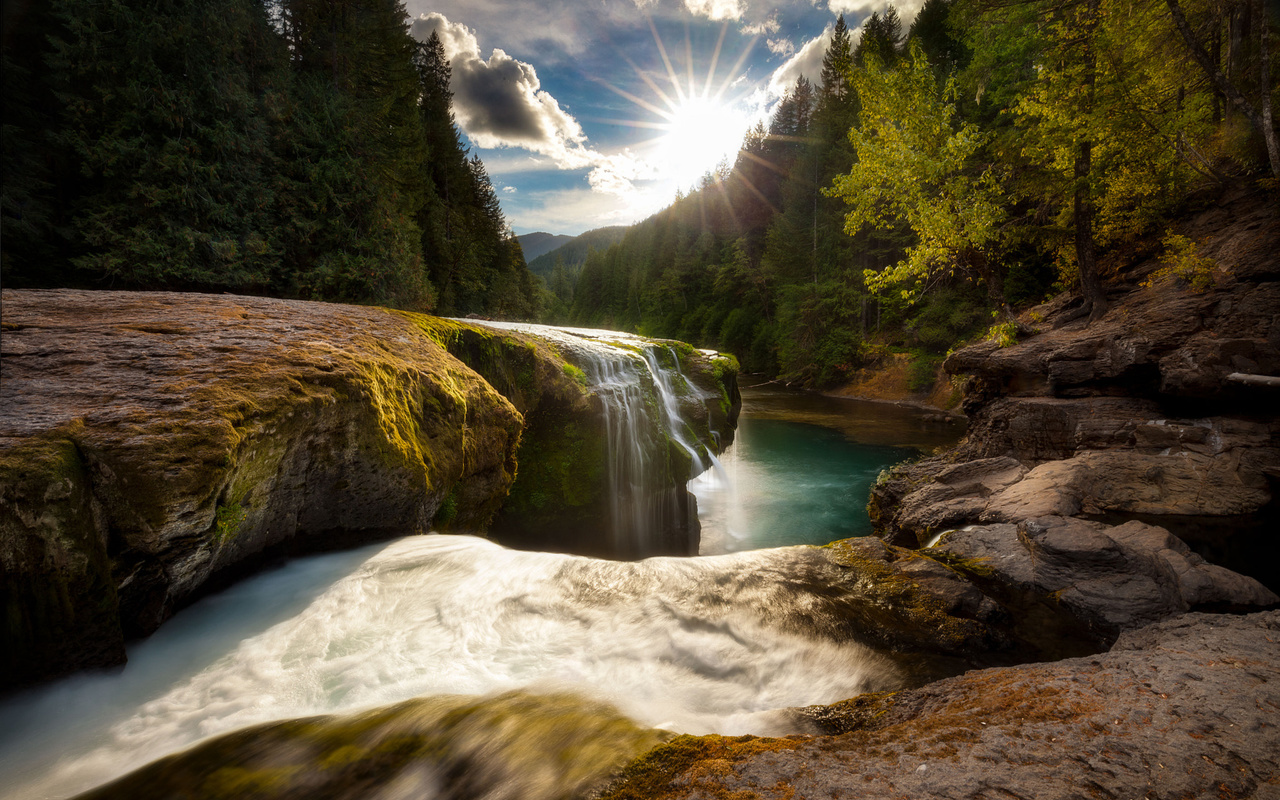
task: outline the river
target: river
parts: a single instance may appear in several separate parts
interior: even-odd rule
[[[703,510],[703,557],[619,562],[514,550],[471,536],[412,536],[355,550],[300,559],[244,581],[181,612],[151,637],[130,647],[128,666],[108,673],[79,675],[8,699],[0,706],[0,784],[12,798],[66,797],[218,733],[265,721],[372,707],[423,695],[486,695],[519,689],[572,692],[607,701],[641,724],[689,733],[784,734],[796,728],[785,708],[827,702],[896,685],[892,667],[861,645],[803,635],[782,620],[805,602],[802,588],[780,588],[796,551],[759,549],[825,541],[866,532],[866,489],[882,468],[915,452],[951,442],[958,433],[905,408],[810,396],[768,386],[746,388],[738,436],[722,459],[723,471],[693,482]]]
[[[816,395],[773,384],[752,385],[747,377],[742,388],[743,404],[734,442],[720,458],[724,470],[709,470],[689,485],[698,500],[702,555],[802,544],[818,544],[872,533],[865,508],[871,487],[884,467],[956,442],[962,428],[910,407]]]

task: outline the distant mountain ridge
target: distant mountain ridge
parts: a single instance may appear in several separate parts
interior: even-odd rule
[[[523,251],[526,262],[530,262],[539,257],[566,244],[574,239],[574,236],[544,232],[535,232],[516,237]]]
[[[588,253],[592,250],[603,250],[620,241],[629,227],[625,226],[612,226],[590,230],[576,237],[566,237],[567,241],[532,258],[526,257],[530,271],[546,280],[550,278],[557,257],[562,259],[571,276],[575,276],[585,262]]]

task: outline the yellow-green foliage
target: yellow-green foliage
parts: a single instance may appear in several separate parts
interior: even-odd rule
[[[583,387],[587,387],[588,383],[587,377],[584,371],[576,366],[566,361],[563,365],[563,373],[567,376]]]
[[[1017,344],[1017,324],[1012,321],[994,323],[984,335],[984,339],[995,342],[999,347],[1004,348]]]
[[[1194,292],[1204,292],[1211,288],[1216,281],[1215,272],[1217,265],[1214,259],[1198,255],[1195,243],[1187,237],[1179,234],[1168,234],[1163,241],[1164,249],[1163,260],[1165,265],[1149,275],[1142,285],[1149,288],[1164,279],[1172,277],[1187,284]]]
[[[906,300],[921,292],[925,278],[937,269],[984,258],[982,252],[996,241],[1005,213],[996,176],[990,168],[979,173],[966,169],[968,161],[990,138],[971,123],[958,124],[955,83],[949,80],[942,90],[922,48],[913,39],[909,56],[899,67],[886,67],[872,54],[864,68],[856,70],[850,76],[862,104],[861,125],[850,130],[849,137],[858,154],[850,173],[836,176],[828,194],[842,198],[849,206],[844,231],[853,236],[865,227],[890,228],[904,220],[920,240],[907,250],[907,259],[882,271],[865,270],[866,285],[877,292],[897,285]]]

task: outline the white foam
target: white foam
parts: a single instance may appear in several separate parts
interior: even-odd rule
[[[817,640],[770,625],[770,609],[742,594],[763,562],[784,551],[624,563],[510,550],[472,536],[405,537],[388,545],[308,559],[248,581],[181,614],[133,652],[129,666],[117,675],[76,678],[11,701],[0,708],[0,781],[15,798],[65,797],[217,733],[259,722],[381,705],[417,696],[488,693],[516,688],[565,689],[608,700],[639,722],[692,733],[782,733],[776,709],[832,701],[857,694],[886,672],[878,661],[856,645]]]

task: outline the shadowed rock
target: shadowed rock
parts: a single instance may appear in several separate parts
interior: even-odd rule
[[[752,737],[684,736],[658,747],[628,766],[622,780],[597,796],[614,800],[747,796],[759,798],[827,797],[866,798],[1086,797],[1269,797],[1280,774],[1280,707],[1274,687],[1280,679],[1280,611],[1240,617],[1193,614],[1127,633],[1106,654],[1051,663],[977,671],[909,691],[862,696],[836,705],[807,709],[808,715],[828,734],[774,739]]]

